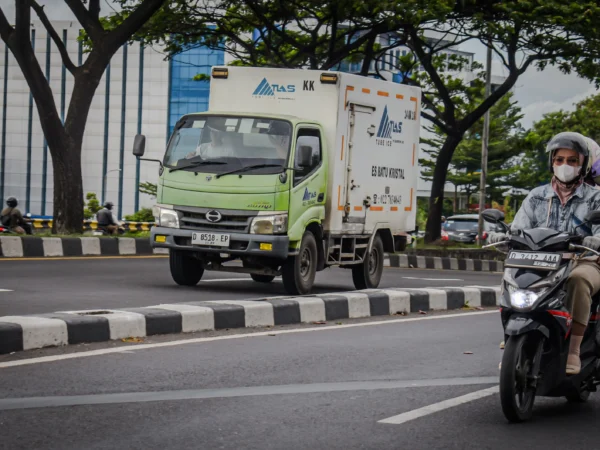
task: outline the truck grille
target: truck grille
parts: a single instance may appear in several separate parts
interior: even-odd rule
[[[208,230],[215,231],[219,230],[244,233],[249,232],[249,228],[253,217],[257,215],[257,211],[240,211],[197,208],[193,210],[187,208],[177,209],[184,215],[180,220],[180,226],[182,229],[203,230]],[[221,215],[221,219],[217,222],[208,221],[205,214],[210,211],[218,211]]]

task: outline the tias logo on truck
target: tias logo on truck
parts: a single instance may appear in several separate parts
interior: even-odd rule
[[[287,85],[273,84],[269,83],[267,79],[263,78],[254,91],[252,95],[256,97],[284,98],[286,98],[277,94],[293,93],[297,90],[294,84]]]
[[[394,143],[402,143],[402,141],[397,139],[393,139],[393,134],[402,134],[402,122],[391,120],[388,113],[387,104],[384,109],[376,137],[376,144],[382,146],[390,146]]]

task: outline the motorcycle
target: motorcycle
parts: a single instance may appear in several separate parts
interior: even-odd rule
[[[572,318],[566,307],[566,282],[577,261],[588,259],[588,254],[594,255],[593,261],[598,261],[599,252],[581,245],[583,237],[545,228],[538,228],[530,230],[520,230],[505,241],[484,246],[484,248],[495,247],[507,254],[501,289],[501,321],[504,329],[505,347],[501,364],[499,389],[503,413],[509,422],[522,422],[532,418],[535,397],[565,397],[569,402],[584,403],[600,383],[600,294],[593,297],[589,324],[585,332],[581,348],[581,372],[576,375],[566,375],[566,366],[571,334]],[[482,217],[488,222],[499,225],[506,233],[511,231],[504,221],[504,215],[500,210],[483,210]],[[579,227],[600,224],[600,210],[590,213]]]
[[[15,231],[8,227],[1,224],[0,225],[0,236],[5,235],[18,235]],[[33,230],[33,225],[32,227],[33,220],[30,213],[27,213],[24,217],[25,222],[28,223],[31,228],[29,231],[27,229],[26,232],[28,234],[32,234]]]

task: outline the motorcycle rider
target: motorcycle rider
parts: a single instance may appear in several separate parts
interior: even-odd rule
[[[32,228],[30,224],[25,221],[22,214],[18,208],[18,200],[14,197],[9,197],[6,203],[7,207],[2,210],[0,214],[0,223],[18,234],[25,234],[32,235]]]
[[[600,226],[582,225],[584,217],[591,211],[600,210],[600,191],[584,182],[591,168],[591,163],[589,143],[585,136],[574,132],[563,132],[554,136],[547,145],[546,150],[548,154],[549,170],[554,174],[550,183],[533,189],[524,200],[511,226],[511,232],[542,227],[550,228],[558,231],[585,236],[582,245],[600,251]],[[580,347],[590,316],[592,296],[600,290],[600,267],[596,260],[592,261],[580,260],[571,273],[567,282],[567,307],[571,314],[573,321],[569,352],[566,370],[567,374],[572,375],[578,374],[581,368]],[[489,238],[491,243],[499,242],[508,239],[504,233],[492,233]]]
[[[112,213],[113,203],[111,202],[106,202],[103,209],[99,210],[97,213],[98,228],[102,228],[110,234],[117,234],[119,227],[118,223],[116,222]]]

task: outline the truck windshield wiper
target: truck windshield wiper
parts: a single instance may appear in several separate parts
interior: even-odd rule
[[[227,164],[226,162],[220,161],[197,161],[181,167],[171,168],[169,172],[170,173],[174,172],[174,171],[186,169],[196,167],[207,165],[220,165]]]
[[[245,172],[254,169],[265,168],[276,167],[280,167],[283,171],[289,169],[284,166],[285,165],[277,164],[254,164],[256,165],[252,165],[246,166],[227,172],[216,175],[216,179],[227,175]]]

